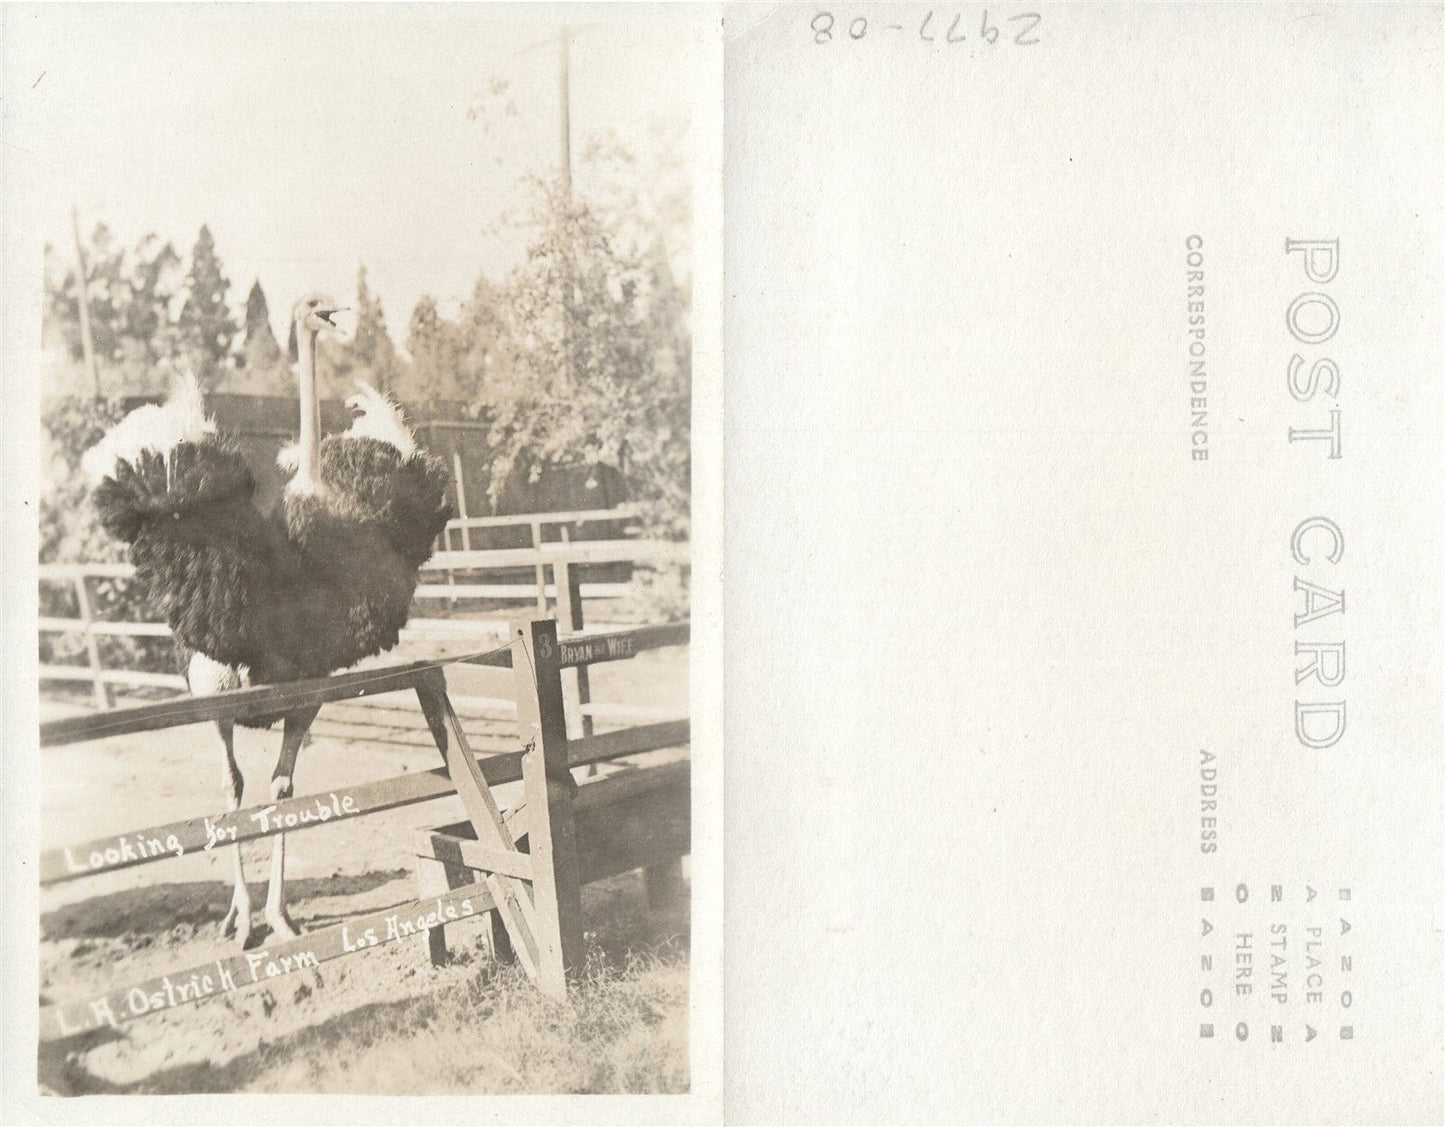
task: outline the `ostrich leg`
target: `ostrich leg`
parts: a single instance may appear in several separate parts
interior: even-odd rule
[[[272,801],[288,798],[293,795],[293,777],[298,753],[307,733],[319,710],[319,706],[288,713],[284,718],[282,749],[272,780]],[[285,833],[274,837],[271,873],[264,916],[277,938],[296,938],[300,933],[286,911],[284,878],[285,856]]]
[[[234,860],[234,888],[232,902],[222,922],[222,934],[229,937],[234,934],[243,948],[249,936],[251,924],[251,904],[249,890],[245,880],[242,850],[239,842],[231,847]],[[218,727],[226,754],[226,783],[229,788],[229,807],[233,812],[241,807],[244,788],[244,778],[235,757],[234,744],[234,722],[227,720],[218,721]]]
[[[191,694],[197,698],[240,688],[243,680],[238,670],[198,653],[192,653],[186,665],[186,678]],[[250,932],[251,922],[251,905],[248,887],[245,882],[241,845],[237,843],[231,847],[234,863],[234,888],[232,902],[222,922],[223,935],[236,934],[243,948]],[[235,757],[234,742],[234,723],[230,720],[219,720],[217,724],[225,753],[224,782],[228,789],[230,810],[240,809],[244,786],[244,778]]]

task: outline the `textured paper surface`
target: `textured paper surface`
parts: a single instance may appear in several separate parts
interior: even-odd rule
[[[660,1122],[717,1122],[722,1115],[721,334],[721,34],[714,9],[648,5],[239,5],[0,7],[0,190],[3,194],[0,386],[5,527],[0,549],[6,643],[3,688],[4,990],[0,1122]],[[37,1096],[37,915],[57,902],[37,898],[37,849],[56,829],[39,802],[41,776],[80,797],[96,784],[64,749],[37,750],[36,501],[45,469],[39,427],[43,243],[57,240],[62,262],[70,262],[69,206],[78,202],[84,227],[107,219],[125,247],[153,229],[186,251],[201,221],[211,221],[237,298],[258,270],[281,318],[299,292],[322,285],[347,295],[360,258],[372,266],[388,246],[406,269],[386,292],[391,333],[399,343],[408,333],[404,272],[446,302],[447,272],[462,261],[461,296],[470,293],[482,264],[483,228],[512,208],[504,194],[528,167],[547,174],[557,147],[556,33],[573,29],[571,139],[577,155],[607,122],[665,112],[679,100],[691,127],[682,157],[692,189],[692,560],[690,717],[692,738],[691,936],[687,1037],[691,1086],[685,1094],[583,1095],[405,1097],[342,1093],[151,1097],[107,1094],[64,1100]],[[220,746],[213,727],[195,727],[197,755],[206,765],[201,783],[156,777],[144,736],[109,757],[117,768],[169,808],[156,819],[135,819],[124,792],[99,812],[122,828],[211,812],[222,803]],[[498,74],[514,78],[515,127],[485,136],[466,110]],[[196,1066],[176,1067],[197,1044],[144,1042],[150,1015],[122,1028],[172,1081]],[[398,1092],[420,1088],[413,1075],[371,1068],[357,1086]],[[219,1058],[194,1070],[224,1085],[244,1082],[241,1072]],[[356,1063],[345,1049],[307,1047],[322,1065]],[[136,870],[141,884],[186,880],[158,865]],[[412,938],[419,984],[430,980],[425,943]],[[624,79],[582,105],[582,94],[619,71]],[[117,959],[115,988],[145,977]],[[251,1024],[266,1043],[284,1047],[285,1033]],[[459,1059],[487,1060],[484,1048],[457,1044]],[[296,114],[278,125],[276,107],[290,97]],[[248,796],[264,794],[266,775],[251,774]],[[349,250],[334,271],[326,261],[338,243]],[[345,973],[367,975],[364,952]],[[289,851],[293,867],[306,850],[304,839]],[[219,938],[219,917],[201,928]]]
[[[1439,1122],[1441,1115],[1441,9],[1437,6],[864,6],[733,9],[727,46],[728,1086],[732,1117],[742,1121]],[[1307,645],[1343,643],[1343,681],[1296,680],[1315,654]],[[1288,239],[1337,243],[1334,260],[1287,252]],[[1339,420],[1339,449],[1315,436]]]
[[[727,1120],[737,1122],[1439,1122],[1441,1118],[1441,187],[1441,8],[1019,6],[733,7],[726,24]],[[35,485],[34,390],[15,378],[39,315],[38,238],[25,222],[39,186],[5,156],[7,556],[6,730],[33,731],[33,527],[22,506]],[[693,1107],[590,1102],[196,1101],[190,1110],[217,1120],[500,1121],[717,1117],[716,1102],[698,1087]],[[34,758],[24,743],[6,742],[7,908],[15,921],[33,917]],[[7,1091],[33,1090],[33,939],[28,922],[6,935]],[[695,548],[695,728],[701,732],[722,688],[697,623],[716,625],[716,540],[699,517]],[[1295,704],[1346,701],[1344,734],[1328,748],[1300,745]],[[1342,684],[1296,683],[1297,645],[1346,643]],[[716,802],[699,811],[693,879],[718,889]],[[1304,382],[1324,358],[1338,366],[1339,390],[1299,401],[1287,382],[1297,352]],[[1316,282],[1289,240],[1338,241],[1337,272]],[[717,442],[702,420],[697,507],[716,506]],[[1295,627],[1307,605],[1296,579],[1344,595],[1344,610]],[[68,1102],[68,1114],[153,1119],[140,1101]],[[715,1006],[698,1011],[695,1084],[718,1049]],[[699,903],[693,956],[700,975],[716,975],[720,959]],[[1285,925],[1286,1001],[1273,1000],[1272,927]],[[1329,428],[1340,411],[1340,454],[1296,432]],[[1204,391],[1193,392],[1190,345],[1202,342]]]

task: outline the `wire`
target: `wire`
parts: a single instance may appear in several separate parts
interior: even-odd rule
[[[473,662],[506,652],[524,639],[520,636],[492,649],[451,656],[378,670],[371,676],[354,675],[349,685],[361,688],[393,678],[400,667],[413,670],[436,669],[452,664]],[[213,698],[209,696],[181,701],[167,702],[167,706],[153,714],[177,721],[176,727],[188,722],[201,722],[213,718],[202,714],[191,717],[191,711],[204,713],[203,701]],[[103,736],[118,729],[123,733],[129,727],[131,709],[89,717],[83,727],[86,735]],[[289,706],[283,701],[275,704],[260,706],[264,714],[274,711],[280,714]],[[298,682],[280,682],[253,688],[274,687],[283,688]],[[228,693],[216,693],[215,698],[225,697]],[[49,725],[41,724],[42,735]]]

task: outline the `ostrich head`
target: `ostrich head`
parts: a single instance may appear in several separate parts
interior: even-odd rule
[[[335,330],[339,328],[332,319],[336,313],[345,312],[345,307],[339,305],[334,298],[322,292],[313,291],[300,298],[293,307],[288,344],[288,354],[294,362],[297,358],[297,329],[313,336],[325,329]]]
[[[311,292],[299,299],[293,308],[292,315],[293,323],[303,329],[314,333],[326,329],[337,329],[336,325],[332,319],[333,315],[344,310],[333,298],[326,294],[318,292]]]

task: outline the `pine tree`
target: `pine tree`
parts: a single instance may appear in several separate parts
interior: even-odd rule
[[[358,365],[366,370],[372,384],[380,391],[392,390],[396,379],[397,361],[396,351],[387,329],[379,295],[372,296],[367,282],[366,269],[363,264],[358,271],[357,294],[357,325],[352,345],[352,350]]]
[[[440,315],[435,298],[424,294],[419,300],[410,320],[407,346],[412,358],[411,370],[404,376],[404,386],[394,389],[403,401],[414,403],[431,400],[462,399],[459,383],[462,345],[458,326]]]
[[[212,236],[207,226],[202,225],[193,251],[191,266],[186,279],[187,298],[179,316],[178,326],[196,372],[204,387],[214,388],[228,364],[231,345],[237,330],[225,299],[230,283],[223,273]]]
[[[125,317],[125,331],[139,351],[138,361],[148,367],[153,367],[160,361],[171,357],[176,349],[175,329],[171,322],[169,308],[180,280],[181,259],[170,242],[161,243],[158,236],[151,234],[142,239],[135,249],[130,275],[131,294]]]
[[[248,294],[243,332],[241,361],[244,366],[260,371],[267,371],[277,366],[282,360],[281,350],[270,323],[268,302],[260,283],[256,280]]]
[[[270,322],[268,302],[258,279],[253,284],[247,298],[240,351],[235,360],[241,372],[235,382],[236,389],[256,394],[289,395],[294,393],[294,381]]]
[[[465,346],[465,370],[459,374],[460,388],[465,398],[480,403],[488,398],[492,383],[505,383],[511,379],[514,357],[518,349],[510,336],[507,320],[508,293],[483,275],[478,278],[471,296],[462,308],[460,328]]]

